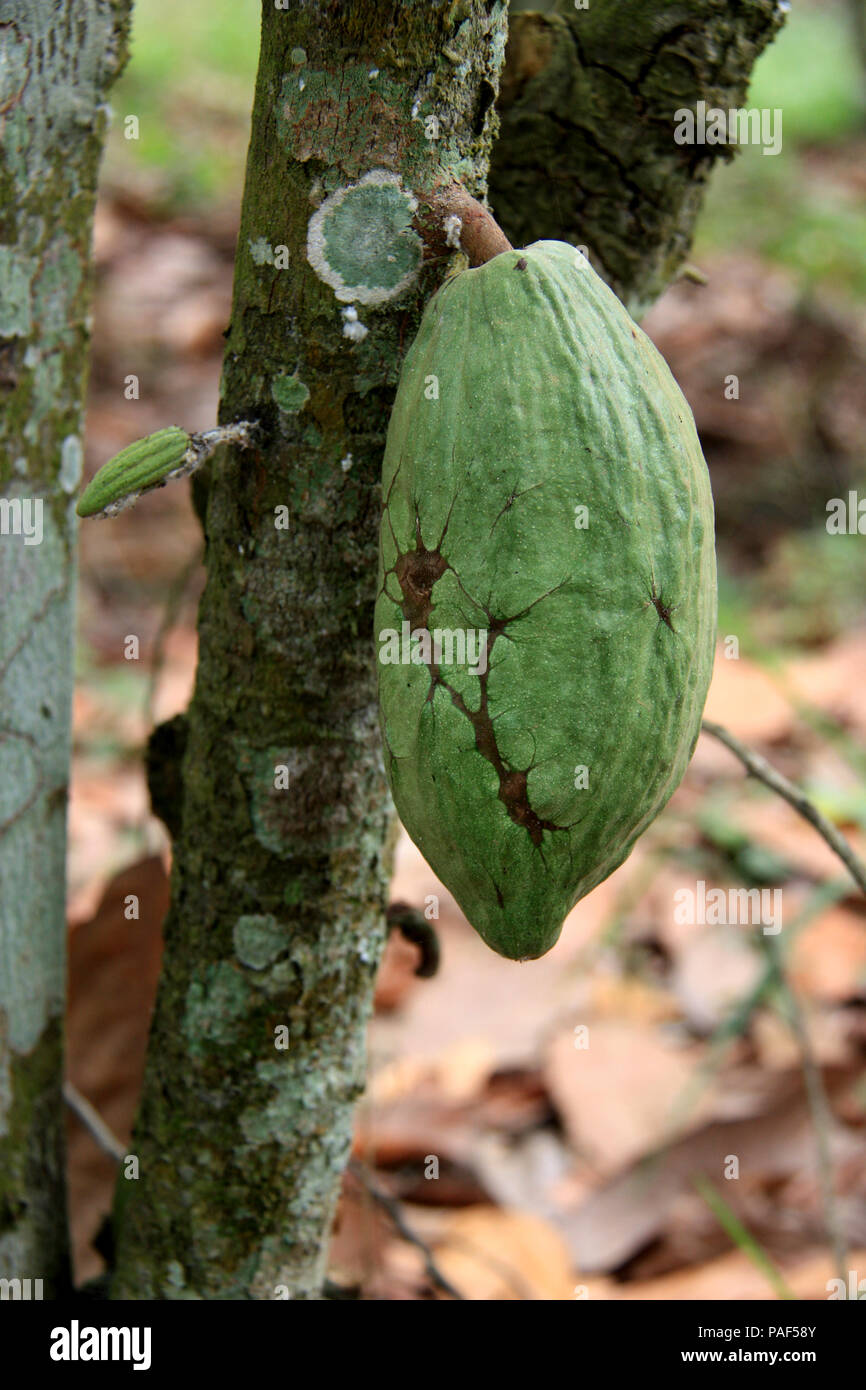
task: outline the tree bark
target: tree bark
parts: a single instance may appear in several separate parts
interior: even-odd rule
[[[674,140],[675,112],[703,102],[726,111],[744,105],[753,64],[784,21],[785,11],[773,0],[642,0],[591,0],[587,8],[577,9],[572,0],[559,0],[554,14],[523,13],[512,18],[499,102],[501,133],[490,162],[490,199],[494,214],[515,246],[550,237],[586,246],[592,264],[636,316],[640,316],[670,282],[688,253],[708,178],[716,159],[732,157],[730,145],[678,145]]]
[[[428,253],[413,226],[439,187],[455,177],[476,197],[484,192],[499,71],[505,46],[505,6],[497,0],[441,0],[385,7],[377,0],[310,1],[283,12],[264,0],[262,42],[222,391],[221,421],[258,421],[257,449],[225,452],[197,492],[205,518],[208,578],[199,616],[200,666],[188,718],[166,951],[134,1144],[141,1177],[118,1180],[115,1299],[318,1299],[323,1284],[328,1238],[350,1142],[353,1104],[364,1085],[365,1029],[384,936],[389,816],[377,727],[372,631],[382,452],[400,361],[413,336],[422,304],[443,278],[449,259]]]
[[[82,426],[91,284],[89,258],[98,166],[106,127],[106,95],[124,60],[130,0],[0,0],[0,1278],[42,1279],[45,1298],[68,1287],[62,1087],[65,978],[65,816],[70,744],[75,563],[74,498],[81,474]]]

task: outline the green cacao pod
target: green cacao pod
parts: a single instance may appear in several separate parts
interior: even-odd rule
[[[559,242],[543,241],[454,276],[431,299],[404,365],[391,418],[383,467],[383,509],[376,613],[380,717],[387,774],[398,813],[412,839],[488,945],[511,959],[536,958],[555,944],[570,908],[618,866],[679,784],[695,746],[712,667],[716,605],[712,496],[691,412],[661,356],[579,252]]]
[[[104,513],[110,514],[145,491],[158,486],[169,478],[191,470],[187,455],[191,444],[191,437],[179,427],[169,426],[133,442],[105,464],[89,483],[79,500],[76,509],[79,516],[87,517]]]

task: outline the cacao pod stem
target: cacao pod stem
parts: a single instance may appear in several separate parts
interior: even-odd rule
[[[421,198],[418,220],[420,234],[428,248],[441,255],[459,249],[467,256],[470,266],[474,268],[484,264],[495,256],[513,248],[491,213],[456,180]]]

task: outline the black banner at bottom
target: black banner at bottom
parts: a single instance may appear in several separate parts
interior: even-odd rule
[[[373,1308],[346,1323],[345,1310],[326,1313],[322,1304],[199,1303],[127,1303],[0,1301],[0,1347],[6,1384],[12,1386],[18,1374],[37,1373],[52,1380],[100,1378],[101,1372],[161,1377],[179,1371],[218,1376],[222,1383],[237,1377],[298,1374],[302,1362],[304,1376],[328,1376],[343,1358],[356,1369],[365,1361],[373,1376],[420,1375],[427,1381],[438,1364],[444,1372],[466,1371],[469,1346],[488,1375],[503,1354],[513,1359],[516,1338],[523,1339],[520,1352],[544,1364],[564,1336],[566,1364],[573,1362],[576,1377],[585,1370],[664,1375],[674,1369],[762,1367],[768,1372],[806,1366],[826,1377],[860,1360],[864,1329],[863,1314],[844,1300],[820,1302],[598,1302],[576,1299],[571,1306],[550,1309],[539,1324],[528,1310],[517,1321],[514,1303],[507,1324],[487,1323],[487,1315],[457,1314],[458,1324],[433,1322],[404,1322],[408,1306],[381,1325]],[[321,1341],[322,1330],[343,1328],[341,1342]],[[464,1334],[458,1345],[441,1336],[445,1332]],[[406,1332],[413,1336],[409,1349],[403,1339]]]

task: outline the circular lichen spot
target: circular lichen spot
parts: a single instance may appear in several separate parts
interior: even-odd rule
[[[290,58],[293,65],[298,66],[305,64],[307,60],[306,51],[301,47],[296,47],[291,50]]]
[[[413,195],[403,188],[398,176],[383,170],[373,170],[356,183],[339,189],[326,199],[311,218],[308,229],[307,258],[322,280],[331,286],[339,301],[375,305],[396,298],[415,280],[422,257],[422,243],[410,224],[418,203]]]
[[[272,915],[244,915],[236,921],[233,931],[233,941],[236,955],[243,964],[254,970],[265,970],[288,946],[286,930]]]
[[[296,376],[282,376],[274,380],[271,387],[272,396],[280,409],[288,413],[297,413],[301,411],[308,400],[310,394],[306,385]]]

